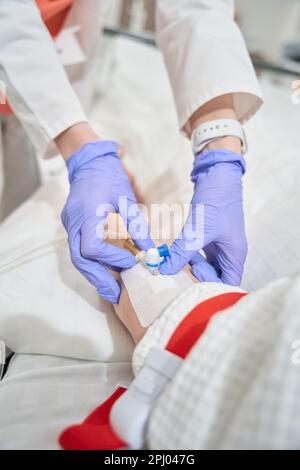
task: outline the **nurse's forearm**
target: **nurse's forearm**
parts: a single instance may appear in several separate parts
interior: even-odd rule
[[[190,137],[195,128],[201,124],[210,121],[218,119],[237,119],[236,113],[234,109],[233,98],[233,94],[226,94],[210,101],[198,109],[190,118],[186,126],[186,131]],[[228,136],[212,142],[206,146],[206,150],[213,149],[225,149],[233,151],[237,153],[241,153],[241,141],[236,137]]]
[[[94,141],[100,140],[100,138],[92,129],[87,122],[81,122],[67,129],[54,139],[56,145],[59,151],[65,160],[75,152],[80,149],[83,145],[89,142]]]

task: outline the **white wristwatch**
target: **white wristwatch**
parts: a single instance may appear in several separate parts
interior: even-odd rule
[[[242,148],[242,154],[246,153],[248,148],[247,143],[246,136],[242,126],[237,120],[231,119],[222,119],[220,120],[215,120],[207,122],[196,127],[192,133],[191,139],[194,155],[197,155],[199,153],[211,142],[227,136],[233,136],[237,137],[241,140]]]

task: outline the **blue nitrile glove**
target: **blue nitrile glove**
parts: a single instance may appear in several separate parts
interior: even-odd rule
[[[221,282],[232,285],[240,285],[245,260],[247,252],[247,243],[245,233],[243,211],[242,178],[246,166],[244,158],[240,155],[226,150],[209,150],[197,156],[195,160],[191,178],[194,185],[194,192],[188,217],[179,237],[172,245],[170,251],[170,257],[161,266],[159,271],[163,274],[172,274],[181,270],[186,264],[190,262],[193,274],[201,281],[214,282]],[[205,252],[206,258],[198,252],[201,248]]]
[[[67,232],[72,262],[79,271],[94,285],[101,296],[112,303],[117,303],[120,295],[120,287],[107,268],[118,271],[132,267],[135,263],[135,258],[130,252],[103,242],[104,228],[107,216],[111,212],[119,213],[123,219],[128,231],[139,248],[145,250],[154,246],[149,234],[148,226],[136,204],[136,200],[128,179],[118,155],[119,144],[112,141],[96,141],[85,145],[67,160],[67,165],[69,173],[70,191],[68,198],[62,213],[62,222]]]

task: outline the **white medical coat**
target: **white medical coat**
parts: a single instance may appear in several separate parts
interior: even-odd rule
[[[0,78],[5,83],[9,102],[17,117],[21,122],[38,153],[42,154],[57,135],[69,127],[86,119],[83,104],[92,90],[89,80],[92,74],[100,40],[99,33],[103,24],[106,9],[109,5],[109,0],[76,0],[68,15],[64,28],[54,42],[46,28],[34,0],[0,0]],[[174,95],[180,128],[182,129],[193,112],[202,105],[217,96],[228,93],[233,93],[236,112],[239,120],[243,123],[256,111],[262,102],[261,91],[242,36],[234,20],[234,0],[157,0],[156,12],[157,42],[163,53]],[[78,40],[77,48],[72,46],[75,35]]]

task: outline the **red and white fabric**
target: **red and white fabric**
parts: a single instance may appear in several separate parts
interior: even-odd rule
[[[189,314],[180,316],[180,300],[177,308],[167,309],[163,315],[148,331],[134,353],[135,372],[140,369],[148,351],[156,343],[186,359],[158,399],[151,411],[145,437],[145,445],[151,449],[292,449],[300,447],[300,405],[299,401],[300,383],[299,365],[300,361],[300,325],[297,306],[300,302],[300,277],[293,280],[281,279],[255,293],[245,296],[243,292],[224,292],[217,296],[208,297],[191,310]],[[106,404],[100,406],[83,424],[66,430],[61,437],[61,445],[66,448],[108,448],[126,447],[127,443],[118,436],[110,424],[109,415],[114,399],[124,394],[126,389],[120,389],[109,401],[109,413]],[[175,319],[171,335],[166,333],[173,312]],[[93,422],[95,415],[101,427],[96,428]]]
[[[69,450],[82,449],[105,449],[134,448],[133,442],[144,443],[146,437],[144,433],[148,417],[155,401],[151,400],[151,395],[158,396],[163,388],[161,380],[153,381],[147,373],[143,375],[147,366],[147,360],[153,347],[151,343],[151,333],[159,323],[159,318],[145,335],[146,339],[142,340],[144,347],[140,353],[144,358],[145,365],[136,373],[137,377],[127,391],[124,387],[119,387],[110,397],[90,414],[81,424],[70,426],[60,435],[59,440],[62,447]],[[182,359],[186,357],[205,329],[212,316],[232,305],[245,295],[241,290],[221,285],[207,285],[209,293],[203,288],[203,295],[198,291],[198,303],[192,296],[193,287],[185,291],[185,297],[181,296],[173,302],[163,315],[168,317],[168,312],[174,312],[175,322],[172,329],[168,328],[170,334],[163,332],[167,341],[165,345],[159,344],[161,348],[165,347],[166,350]],[[131,394],[133,401],[137,398],[138,376],[145,377],[146,382],[141,390],[147,394],[141,397],[141,403],[137,399],[135,410],[136,415],[140,413],[140,417],[135,417],[141,436],[137,436],[134,429],[128,434],[124,428],[122,437],[118,431],[122,426],[117,427],[118,422],[127,423],[124,419],[128,414],[127,406],[133,403],[130,399],[126,401],[126,395]],[[186,306],[192,298],[194,308],[186,315]],[[130,435],[132,439],[131,443],[124,439],[124,435]],[[121,399],[121,403],[113,417],[114,408],[118,403]],[[224,291],[219,295],[212,295],[212,291]],[[152,388],[158,384],[157,390]],[[160,325],[160,331],[165,330]],[[176,306],[181,305],[176,311]],[[128,422],[128,427],[133,424]],[[199,304],[199,298],[203,299]],[[168,324],[173,323],[167,320]],[[142,420],[144,424],[140,425]]]
[[[299,306],[300,302],[300,277],[293,279],[281,279],[254,293],[248,295],[233,306],[213,318],[176,375],[159,399],[150,418],[147,435],[148,446],[152,449],[300,449],[300,340]]]

